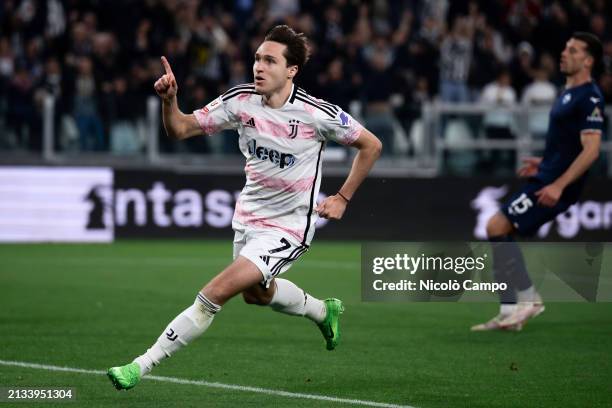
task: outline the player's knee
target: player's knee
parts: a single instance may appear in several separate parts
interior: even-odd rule
[[[204,296],[212,302],[219,305],[222,305],[230,299],[231,297],[228,292],[223,286],[207,284],[201,291]]]
[[[250,293],[251,292],[243,291],[242,294],[243,300],[248,304],[257,304],[257,297]]]
[[[496,235],[497,229],[493,218],[492,218],[487,222],[486,229],[487,237],[490,238],[495,237]]]
[[[506,235],[512,232],[512,227],[506,218],[502,215],[498,213],[489,219],[486,226],[487,238],[493,238]]]
[[[250,291],[243,291],[242,294],[244,300],[247,304],[262,305],[267,305],[270,301],[260,294],[256,292]]]

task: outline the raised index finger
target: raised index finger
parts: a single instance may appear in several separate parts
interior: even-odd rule
[[[166,74],[170,74],[172,75],[173,73],[169,63],[165,56],[162,56],[161,59],[162,64],[164,68]]]

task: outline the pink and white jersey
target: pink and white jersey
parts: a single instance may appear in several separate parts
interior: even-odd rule
[[[236,129],[239,134],[239,146],[246,159],[246,182],[236,205],[233,221],[233,229],[242,229],[246,226],[258,229],[271,229],[281,231],[303,245],[308,245],[314,234],[314,224],[318,215],[314,211],[321,181],[321,155],[327,141],[331,140],[344,145],[352,144],[358,137],[363,128],[359,123],[337,106],[310,96],[302,89],[294,85],[290,96],[285,105],[278,109],[270,108],[263,103],[262,96],[256,92],[253,84],[244,84],[231,89],[201,109],[195,110],[194,114],[204,133],[213,134],[225,129]]]

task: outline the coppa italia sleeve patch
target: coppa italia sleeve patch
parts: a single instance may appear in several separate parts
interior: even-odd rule
[[[339,117],[340,121],[340,125],[344,127],[349,127],[350,123],[350,119],[348,115],[345,112],[341,111],[340,110]]]
[[[203,112],[206,113],[207,113],[216,109],[221,106],[222,102],[222,101],[221,97],[219,97],[217,98],[208,104],[203,108]]]

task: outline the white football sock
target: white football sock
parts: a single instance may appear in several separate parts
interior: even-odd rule
[[[213,303],[200,293],[198,295],[193,305],[189,307],[182,312],[169,324],[153,346],[145,353],[134,360],[140,367],[141,376],[148,374],[154,366],[158,365],[163,358],[170,357],[174,352],[187,345],[194,339],[204,333],[211,323],[215,315],[222,307]]]
[[[326,308],[324,302],[308,294],[293,283],[285,279],[276,278],[274,281],[276,284],[276,289],[273,297],[269,305],[273,310],[287,314],[300,316],[304,316],[318,323],[322,322],[325,318],[326,314]]]
[[[500,314],[503,316],[508,316],[515,312],[517,309],[517,304],[501,304],[500,307]]]
[[[517,295],[519,303],[520,302],[541,302],[542,300],[540,296],[533,285],[528,288],[522,291],[518,291]]]

